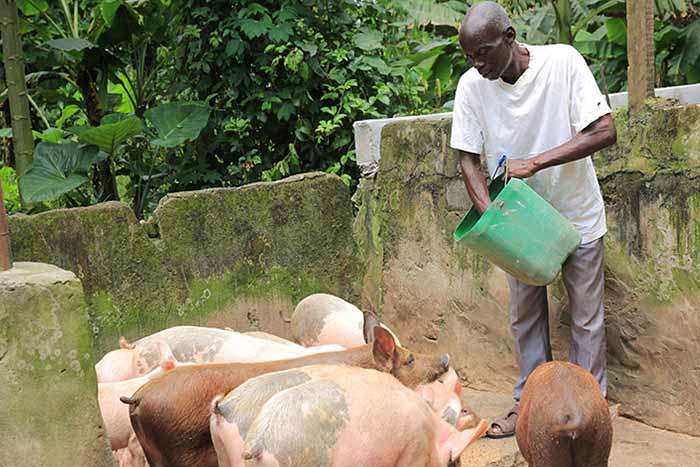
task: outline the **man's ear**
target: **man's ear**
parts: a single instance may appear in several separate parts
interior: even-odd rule
[[[515,41],[516,37],[516,32],[513,26],[508,26],[508,27],[504,32],[504,36],[507,44],[510,45]]]
[[[374,314],[373,314],[364,310],[363,314],[364,318],[363,331],[364,339],[366,343],[372,343],[375,339],[374,328],[380,326],[381,324]]]

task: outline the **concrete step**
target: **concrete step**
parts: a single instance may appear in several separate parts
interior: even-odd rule
[[[629,419],[618,417],[614,423],[613,445],[609,467],[700,467],[700,438],[661,430]],[[527,465],[519,452],[515,437],[497,440],[483,438],[467,449],[461,459],[463,467],[523,467]],[[490,419],[500,416],[513,405],[512,395],[477,391],[463,388],[462,398],[479,416]]]

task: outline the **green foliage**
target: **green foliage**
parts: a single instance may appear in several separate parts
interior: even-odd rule
[[[209,143],[187,148],[188,161],[178,168],[200,187],[203,182],[198,172],[204,168],[217,174],[215,184],[235,185],[261,179],[273,180],[300,171],[319,169],[355,177],[352,123],[357,120],[431,111],[434,106],[423,98],[427,85],[420,71],[409,66],[410,40],[423,33],[407,27],[407,13],[396,1],[382,0],[374,2],[289,0],[275,1],[242,1],[234,11],[226,1],[204,3],[193,0],[173,1],[173,6],[183,13],[172,29],[179,47],[173,51],[169,79],[180,95],[205,100],[216,109],[207,132]]]
[[[173,148],[187,141],[196,139],[206,125],[209,118],[210,108],[205,103],[195,102],[174,102],[160,105],[147,111],[144,115],[155,128],[158,137],[150,141],[151,145],[167,148]]]
[[[83,145],[72,142],[62,144],[47,142],[41,142],[36,146],[32,165],[26,173],[21,177],[19,182],[23,197],[28,203],[36,203],[56,198],[71,191],[89,181],[88,171],[95,162],[104,159],[105,154],[100,152],[98,147],[93,145]]]
[[[340,175],[350,186],[357,177],[352,123],[364,119],[428,113],[449,110],[459,78],[470,67],[457,41],[457,28],[468,6],[478,0],[242,0],[232,3],[225,0],[71,0],[65,10],[61,3],[42,0],[16,0],[23,15],[21,26],[29,73],[30,93],[36,103],[35,139],[50,142],[78,141],[95,144],[110,155],[100,167],[108,166],[118,197],[130,197],[138,217],[153,208],[160,196],[173,191],[277,179],[300,171],[321,170]],[[613,93],[627,87],[625,0],[501,0],[518,32],[518,40],[532,45],[570,41],[587,59],[599,83]],[[656,0],[656,57],[659,86],[700,82],[700,0]],[[79,190],[62,194],[58,203],[93,203],[104,188],[96,184],[92,191],[81,185]],[[83,173],[93,181],[100,179],[91,172]]]
[[[13,168],[10,167],[0,166],[0,182],[2,185],[4,202],[7,213],[12,213],[18,211],[21,207],[18,187],[16,174]]]
[[[128,117],[118,114],[111,114],[110,116],[104,117],[100,126],[96,127],[84,126],[71,128],[71,131],[78,136],[78,139],[83,143],[96,145],[101,150],[110,155],[112,155],[116,152],[117,148],[131,138],[142,133],[143,125],[140,119],[134,116]]]

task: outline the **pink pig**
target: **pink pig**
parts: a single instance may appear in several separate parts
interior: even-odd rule
[[[127,447],[125,447],[113,452],[114,457],[117,461],[119,467],[149,467],[149,466],[144,453],[134,433],[129,438]]]
[[[276,467],[282,464],[291,467],[318,465],[337,467],[371,466],[376,467],[444,467],[455,464],[464,449],[479,438],[488,428],[483,419],[475,429],[460,432],[437,415],[416,392],[407,388],[389,374],[345,366],[312,366],[266,375],[265,381],[258,378],[249,381],[222,399],[213,401],[211,422],[212,436],[221,467]]]
[[[372,336],[367,334],[378,324],[390,331],[398,345],[400,345],[398,338],[388,327],[381,323],[369,313],[364,313],[354,305],[338,297],[329,294],[317,293],[306,297],[298,303],[293,313],[291,320],[292,335],[295,341],[306,347],[328,344],[336,344],[348,348],[364,345],[372,340]]]
[[[118,450],[127,447],[129,437],[133,432],[130,422],[128,407],[118,399],[122,396],[131,396],[145,383],[171,369],[176,365],[173,361],[166,361],[144,376],[123,381],[104,383],[98,383],[98,401],[105,428],[112,450]]]
[[[297,345],[293,346],[271,340],[222,329],[193,326],[179,326],[170,328],[138,340],[131,344],[127,343],[125,339],[120,340],[121,348],[105,355],[96,365],[98,383],[121,381],[141,376],[149,372],[162,361],[172,358],[179,362],[204,363],[255,362],[277,360],[297,357],[313,353],[342,350],[341,346],[325,346],[321,348],[307,349]],[[168,350],[167,352],[159,342],[166,342]]]
[[[462,388],[457,374],[454,369],[450,368],[445,374],[432,383],[418,386],[416,390],[423,398],[436,412],[440,416],[446,421],[460,430],[473,422],[471,410],[463,410],[461,401],[459,396]]]

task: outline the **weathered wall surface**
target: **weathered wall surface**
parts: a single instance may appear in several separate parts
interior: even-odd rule
[[[154,215],[154,222],[144,226],[137,221],[129,207],[121,203],[108,203],[86,208],[52,211],[32,216],[18,215],[10,217],[9,221],[15,259],[47,262],[74,272],[83,282],[90,307],[90,314],[98,348],[102,352],[116,347],[119,334],[133,339],[173,324],[195,324],[228,326],[238,329],[262,329],[287,335],[287,327],[280,314],[290,315],[296,301],[313,292],[324,291],[351,298],[358,268],[354,260],[354,244],[352,238],[352,209],[349,190],[338,177],[320,173],[295,176],[275,183],[258,183],[241,187],[172,194],[162,200]]]
[[[622,412],[665,429],[700,435],[700,317],[700,189],[696,183],[700,167],[700,106],[668,107],[656,106],[635,122],[628,122],[622,112],[617,113],[618,145],[594,157],[607,206],[609,232],[606,238],[606,303],[609,355],[610,397],[622,402]],[[473,388],[506,392],[511,391],[517,374],[507,316],[508,290],[503,272],[452,240],[452,232],[470,205],[459,174],[457,154],[449,148],[450,119],[407,121],[387,125],[383,128],[378,172],[363,180],[355,198],[360,207],[354,228],[367,269],[361,285],[363,306],[378,309],[406,343],[427,351],[449,351],[459,372]],[[550,314],[556,357],[566,359],[569,331],[565,292],[560,281],[550,286]]]
[[[97,404],[95,378],[93,341],[82,286],[74,274],[51,265],[35,263],[16,263],[10,271],[0,272],[0,415],[0,467],[94,466],[100,467],[113,465]]]

